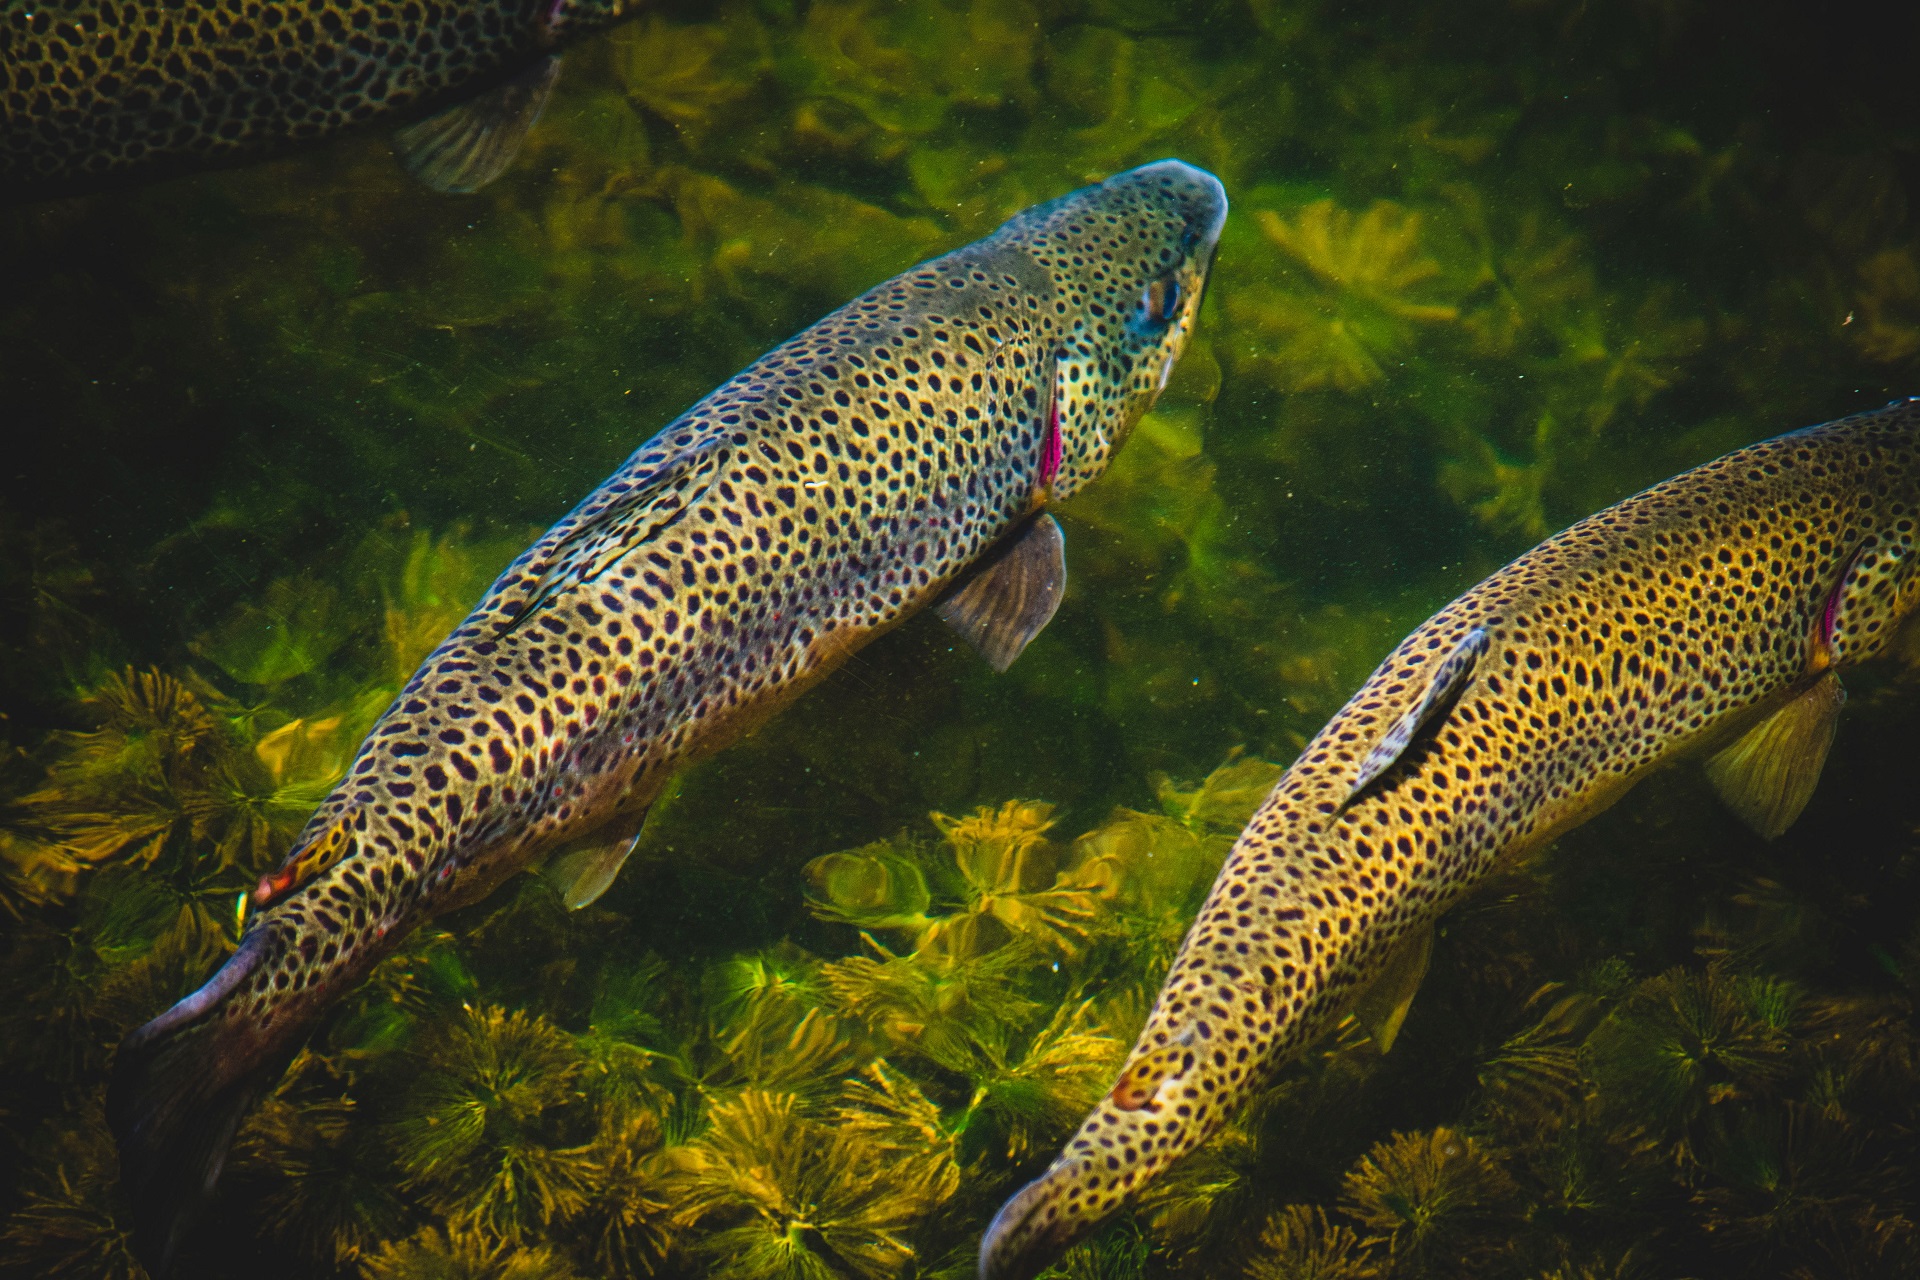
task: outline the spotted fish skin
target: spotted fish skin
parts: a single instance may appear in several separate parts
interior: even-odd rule
[[[1536,848],[1608,805],[1647,772],[1676,758],[1713,752],[1807,694],[1834,672],[1877,655],[1920,603],[1916,521],[1920,514],[1920,403],[1910,402],[1771,439],[1688,472],[1572,526],[1480,583],[1413,632],[1305,749],[1240,835],[1182,947],[1113,1094],[1098,1105],[1050,1168],[1003,1206],[981,1243],[983,1280],[1026,1280],[1095,1227],[1166,1166],[1213,1134],[1285,1061],[1328,1030],[1436,917],[1503,862]],[[1436,670],[1484,645],[1470,679],[1399,761],[1356,790],[1368,753],[1420,704]]]
[[[565,39],[601,29],[634,9],[631,0],[180,0],[0,0],[0,197],[37,197],[165,172],[246,163],[382,120],[402,120],[481,89],[545,57]]]
[[[1033,531],[1044,507],[1097,476],[1157,395],[1191,331],[1226,209],[1215,178],[1176,161],[1160,161],[1023,212],[991,236],[883,284],[764,356],[660,432],[504,572],[469,618],[429,657],[372,731],[342,783],[313,815],[279,874],[265,878],[237,952],[203,989],[129,1037],[117,1056],[108,1102],[143,1255],[163,1267],[183,1219],[210,1187],[236,1123],[279,1074],[322,1012],[423,921],[481,897],[540,856],[571,842],[625,841],[672,770],[738,736],[871,639],[938,597],[984,556]]]

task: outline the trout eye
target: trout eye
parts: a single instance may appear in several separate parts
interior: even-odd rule
[[[1154,280],[1145,287],[1129,323],[1129,328],[1141,336],[1155,336],[1166,328],[1178,313],[1182,296],[1181,286],[1176,276],[1170,274]]]

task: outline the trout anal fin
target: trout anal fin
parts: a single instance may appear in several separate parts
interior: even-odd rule
[[[470,194],[497,179],[511,163],[550,98],[560,67],[559,55],[547,55],[526,70],[475,97],[399,130],[394,137],[395,150],[404,169],[428,188],[444,194]]]
[[[1401,941],[1388,957],[1381,974],[1355,1004],[1353,1013],[1383,1055],[1391,1050],[1413,1000],[1429,968],[1434,938],[1434,925],[1428,924]]]
[[[544,871],[568,910],[578,910],[597,900],[611,885],[624,863],[638,845],[648,810],[643,808],[636,816],[618,820],[564,847],[551,858]]]
[[[996,672],[1004,672],[1054,616],[1063,597],[1066,580],[1064,541],[1059,525],[1050,514],[1042,513],[1025,527],[989,551],[970,574],[934,606],[934,611],[987,660]]]
[[[1707,776],[1720,798],[1741,820],[1765,840],[1775,839],[1794,823],[1812,796],[1831,746],[1846,693],[1837,675],[1829,670],[1808,689],[1706,761]]]
[[[1476,627],[1469,631],[1433,669],[1420,700],[1396,722],[1362,760],[1342,806],[1349,804],[1370,784],[1402,757],[1418,735],[1445,710],[1465,687],[1489,646],[1489,636],[1483,628]]]

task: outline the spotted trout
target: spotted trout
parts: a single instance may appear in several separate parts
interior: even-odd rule
[[[980,1245],[983,1280],[1027,1280],[1165,1168],[1217,1130],[1283,1063],[1352,1011],[1387,1048],[1425,969],[1435,918],[1499,866],[1540,847],[1612,803],[1649,771],[1684,757],[1704,758],[1709,779],[1734,812],[1768,839],[1787,828],[1810,797],[1834,735],[1843,671],[1880,653],[1920,603],[1915,520],[1920,517],[1920,402],[1909,402],[1774,438],[1683,474],[1571,526],[1474,587],[1406,637],[1286,771],[1235,843],[1114,1086],[1048,1169],[1001,1208]]]
[[[0,0],[0,198],[34,198],[144,177],[259,160],[359,127],[405,123],[395,142],[403,163],[429,186],[445,191],[472,191],[504,171],[550,95],[564,42],[609,26],[639,7],[631,0]]]
[[[472,614],[433,652],[376,725],[342,781],[308,822],[280,870],[262,879],[236,952],[204,987],[128,1037],[116,1056],[107,1100],[140,1256],[164,1271],[186,1219],[210,1193],[238,1122],[280,1075],[326,1009],[424,921],[478,899],[543,856],[570,906],[591,902],[611,881],[638,835],[647,808],[675,768],[738,737],[878,635],[929,604],[1001,670],[1052,616],[1066,581],[1059,527],[1045,509],[1099,475],[1164,385],[1194,322],[1227,207],[1220,183],[1192,166],[1164,160],[1024,211],[990,236],[880,285],[762,357],[657,434],[504,572]]]

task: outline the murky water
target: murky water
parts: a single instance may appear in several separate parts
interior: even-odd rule
[[[275,163],[0,212],[0,371],[7,450],[0,506],[0,929],[7,935],[0,1037],[0,1261],[23,1275],[131,1275],[100,1102],[113,1044],[201,980],[235,942],[234,900],[272,866],[395,690],[507,562],[657,428],[759,353],[868,286],[1074,186],[1167,155],[1218,173],[1234,203],[1196,341],[1109,475],[1062,510],[1071,585],[1061,613],[1005,676],[995,676],[928,615],[883,638],[759,733],[687,774],[608,896],[570,916],[536,875],[422,931],[338,1012],[243,1133],[216,1203],[182,1248],[182,1275],[961,1277],[993,1208],[1044,1164],[1111,1079],[1220,857],[1277,772],[1397,640],[1442,603],[1571,520],[1735,446],[1920,391],[1919,96],[1906,69],[1915,29],[1694,2],[1244,5],[767,3],[655,11],[573,50],[555,101],[508,176],[474,197],[433,197],[408,181],[381,137],[357,137]],[[1786,838],[1764,846],[1718,809],[1694,769],[1666,774],[1453,914],[1394,1051],[1343,1030],[1065,1265],[1070,1276],[1906,1276],[1920,1270],[1920,1035],[1915,656],[1861,678],[1814,805]]]

